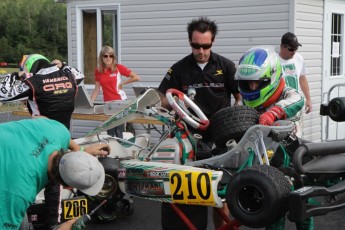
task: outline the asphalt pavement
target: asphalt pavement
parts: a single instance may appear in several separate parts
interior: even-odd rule
[[[133,229],[144,230],[161,230],[161,203],[154,201],[147,200],[138,198],[134,198],[134,211],[133,215],[129,216],[125,216],[123,215],[113,222],[104,224],[100,223],[91,223],[87,226],[86,230],[129,230]],[[333,212],[326,214],[328,215],[314,217],[314,230],[341,230],[345,229],[345,209],[344,209]],[[212,213],[212,208],[209,208],[208,222],[208,226],[207,230],[216,230],[213,226]],[[287,220],[286,223],[286,230],[292,230],[296,229],[295,225]],[[243,230],[249,230],[253,229],[242,226],[238,229]]]

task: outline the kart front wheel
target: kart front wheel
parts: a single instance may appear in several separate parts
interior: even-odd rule
[[[231,213],[240,223],[246,226],[254,228],[261,228],[272,224],[286,213],[287,209],[287,197],[291,189],[290,183],[283,173],[276,168],[266,165],[257,165],[245,169],[235,174],[228,185],[226,200]]]

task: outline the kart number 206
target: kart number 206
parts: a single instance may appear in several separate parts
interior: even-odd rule
[[[79,217],[84,214],[87,213],[88,209],[87,205],[87,201],[84,197],[84,199],[77,198],[77,199],[64,200],[63,204],[64,218],[66,220],[71,219],[77,217]]]

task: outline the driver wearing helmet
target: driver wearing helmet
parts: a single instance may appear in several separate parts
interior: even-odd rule
[[[277,120],[283,120],[285,119],[293,121],[296,125],[296,135],[300,136],[302,132],[301,127],[298,122],[300,118],[302,108],[304,104],[304,99],[295,89],[286,86],[284,79],[282,76],[282,70],[279,59],[274,49],[273,45],[272,47],[254,47],[248,50],[241,58],[236,72],[235,77],[239,82],[239,90],[245,105],[255,108],[260,114],[259,123],[263,125],[272,125]]]
[[[235,75],[235,79],[239,80],[239,90],[245,105],[255,108],[260,114],[259,121],[260,125],[271,125],[277,120],[283,120],[285,119],[293,121],[296,125],[296,134],[299,138],[302,133],[301,126],[299,123],[301,113],[304,103],[304,98],[293,88],[286,86],[284,78],[282,76],[282,69],[279,58],[274,50],[274,46],[269,46],[267,47],[254,47],[248,50],[241,58]],[[296,222],[297,229],[313,229],[313,218],[308,218],[307,220],[300,222]],[[284,229],[285,223],[285,217],[283,217],[275,223],[265,228],[267,229]],[[279,156],[276,152],[277,156],[276,159],[271,159],[271,164],[275,164],[274,160],[279,163]]]

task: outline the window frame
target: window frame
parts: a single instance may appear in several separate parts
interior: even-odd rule
[[[84,63],[83,59],[84,53],[83,46],[84,48],[83,25],[83,11],[96,11],[97,29],[97,57],[100,51],[103,46],[103,34],[102,30],[103,26],[102,16],[102,12],[109,12],[113,11],[115,12],[113,21],[114,25],[113,38],[113,42],[112,47],[115,48],[116,53],[118,62],[121,63],[121,39],[120,10],[120,3],[106,3],[102,4],[84,4],[76,6],[76,37],[77,61],[77,65],[78,69],[84,72]]]

